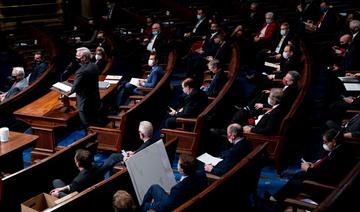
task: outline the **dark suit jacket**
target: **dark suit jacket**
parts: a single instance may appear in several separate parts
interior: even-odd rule
[[[89,169],[84,169],[81,171],[79,173],[73,180],[69,185],[70,187],[70,189],[69,193],[76,191],[80,192],[93,185],[102,180],[103,177],[101,175],[98,168],[94,166],[95,167],[93,167]]]
[[[217,176],[221,176],[231,169],[231,168],[248,154],[252,151],[252,146],[250,142],[244,138],[243,139],[239,141],[229,149],[222,152],[221,152],[220,156],[223,160],[218,163],[212,170],[211,173],[217,175]]]
[[[285,37],[282,43],[281,44],[279,51],[279,52],[281,55],[285,47],[288,43],[288,41],[292,38],[292,34],[290,34],[290,31]],[[272,52],[276,52],[275,51],[278,45],[282,38],[281,34],[276,40],[276,43],[275,41],[272,50],[271,48]]]
[[[226,83],[227,81],[227,77],[226,73],[222,70],[219,71],[219,72],[215,74],[210,84],[205,91],[208,96],[212,97],[218,95],[218,94]]]
[[[48,66],[48,64],[44,61],[37,65],[34,65],[33,70],[29,78],[29,84],[33,83],[36,79],[37,79],[44,73]]]
[[[153,47],[157,53],[158,54],[165,54],[167,52],[168,48],[168,41],[165,35],[161,32],[157,35],[157,36],[154,42]]]
[[[283,96],[281,100],[281,104],[278,106],[282,107],[283,110],[287,112],[289,111],[291,107],[299,92],[298,86],[297,83],[295,83],[289,86],[284,90],[283,91]]]
[[[302,69],[302,65],[300,62],[300,60],[296,54],[294,54],[291,58],[287,59],[282,58],[280,62],[280,71],[279,73],[275,73],[275,79],[281,79],[286,75],[288,71],[292,70],[301,71]]]
[[[151,145],[157,141],[158,141],[158,139],[152,138],[142,143],[141,146],[134,152],[138,152],[142,150]]]
[[[170,193],[167,198],[163,201],[159,202],[154,202],[152,203],[150,208],[155,210],[158,212],[166,211],[170,211],[174,209],[198,193],[205,189],[208,183],[207,177],[206,176],[204,172],[202,171],[203,172],[198,172],[192,176],[189,176],[184,179],[171,188]]]
[[[205,18],[196,29],[195,33],[194,34],[191,28],[191,31],[193,36],[203,36],[209,33],[210,29],[209,24],[207,23],[209,23],[207,18]],[[194,29],[196,25],[195,23],[194,27]],[[197,20],[196,23],[198,22]]]
[[[349,146],[345,144],[341,144],[335,149],[331,152],[327,159],[318,166],[314,168],[309,168],[306,173],[306,180],[313,180],[322,183],[326,184],[335,185],[339,183],[351,169],[355,164],[356,161],[355,156]]]
[[[186,96],[184,102],[183,111],[176,114],[176,117],[191,118],[197,117],[200,113],[204,110],[208,103],[208,98],[205,92],[197,88],[194,88],[190,94]]]
[[[282,119],[284,116],[284,111],[282,110],[280,105],[273,109],[272,109],[270,113],[265,113],[263,116],[254,128],[251,129],[251,132],[255,133],[264,134],[276,134],[279,129]]]
[[[335,32],[337,23],[337,18],[335,13],[330,9],[329,9],[324,18],[321,22],[320,28],[319,26],[316,31],[322,33],[330,33]],[[321,13],[318,20],[320,20],[320,19],[322,15]]]
[[[80,111],[97,111],[100,106],[100,98],[98,85],[98,81],[99,71],[97,67],[94,63],[89,62],[80,66],[80,67],[75,73],[75,78],[72,89],[72,92],[76,92],[77,102],[77,109]]]
[[[359,61],[360,55],[360,33],[358,33],[355,37],[347,50],[346,50],[344,58],[340,64],[340,68],[343,70],[356,70],[360,69],[360,59]]]
[[[357,115],[350,119],[350,120],[347,125],[345,129],[345,132],[351,132],[353,137],[355,137],[359,138],[360,136],[360,116],[358,113]]]

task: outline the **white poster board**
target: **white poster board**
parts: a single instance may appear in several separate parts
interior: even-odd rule
[[[142,204],[143,198],[145,194],[151,185],[155,184],[159,184],[165,191],[169,192],[170,190],[176,183],[175,177],[172,170],[165,148],[162,140],[160,140],[155,143],[135,154],[129,159],[125,163],[130,175],[132,183],[138,199],[140,205]]]

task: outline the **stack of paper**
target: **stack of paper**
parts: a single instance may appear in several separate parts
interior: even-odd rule
[[[214,166],[216,166],[219,162],[223,160],[223,159],[215,157],[207,153],[205,153],[203,154],[198,157],[197,156],[197,160],[198,160],[204,163],[205,164],[210,164]]]
[[[71,91],[71,86],[65,84],[61,82],[58,82],[52,85],[52,86],[57,89],[58,89],[63,92],[67,93]]]
[[[144,79],[138,78],[131,78],[130,82],[129,83],[137,87],[140,87],[140,81]]]
[[[280,65],[278,64],[267,62],[265,62],[264,65],[270,67],[278,69],[280,68]]]
[[[118,83],[122,78],[122,76],[120,75],[107,75],[104,81],[105,82],[112,84],[118,84]]]

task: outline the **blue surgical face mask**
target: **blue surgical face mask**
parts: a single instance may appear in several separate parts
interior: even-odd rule
[[[320,12],[325,13],[327,12],[328,8],[320,8]]]
[[[330,152],[328,151],[332,151],[331,150],[328,145],[324,143],[323,146],[323,148],[324,150]]]
[[[152,35],[154,35],[154,36],[159,34],[159,32],[158,31],[154,31],[153,30]]]
[[[266,23],[266,24],[270,24],[272,21],[272,19],[265,19]]]
[[[177,169],[180,174],[181,172],[180,173],[181,166],[180,168],[180,163],[177,164]]]
[[[283,52],[282,55],[284,59],[288,59],[289,57],[289,56],[287,52]]]

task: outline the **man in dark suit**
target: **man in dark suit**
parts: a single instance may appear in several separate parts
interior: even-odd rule
[[[96,125],[98,122],[98,113],[101,105],[98,85],[99,77],[99,71],[96,64],[90,62],[91,57],[91,53],[89,49],[85,47],[81,47],[77,49],[76,58],[80,60],[81,67],[75,72],[75,79],[72,88],[71,93],[76,92],[77,104],[77,109],[79,112],[80,119],[82,123],[86,128],[90,125]]]
[[[185,118],[194,118],[196,117],[204,110],[208,103],[208,98],[205,92],[196,87],[194,79],[188,78],[182,82],[182,87],[183,91],[185,94],[184,104],[182,108],[178,110],[173,110],[175,109],[170,108],[171,110],[169,113],[170,117],[166,119],[165,123],[165,127],[168,128],[175,128],[179,125],[176,121],[177,116],[178,117]]]
[[[244,126],[243,129],[245,133],[249,133],[249,132],[269,135],[274,134],[278,131],[279,127],[280,127],[281,121],[284,115],[285,114],[283,110],[280,106],[281,99],[283,95],[283,93],[282,89],[277,88],[273,88],[271,92],[269,98],[269,102],[271,106],[272,104],[272,108],[262,115],[258,116],[256,120],[255,119],[255,124],[250,126],[248,125]]]
[[[102,167],[100,168],[101,172],[105,174],[106,172],[110,170],[111,171],[114,166],[119,163],[124,164],[125,161],[131,157],[136,153],[144,149],[157,141],[157,139],[153,138],[153,127],[151,123],[147,121],[141,121],[139,125],[139,135],[140,139],[144,142],[142,144],[137,150],[133,151],[124,151],[124,150],[120,153],[114,153],[110,155],[108,159],[106,159]]]
[[[258,116],[265,113],[267,109],[271,108],[269,94],[272,92],[269,90],[264,90],[257,95],[254,99],[250,101],[248,105],[244,107],[239,109],[233,116],[232,122],[241,124],[242,125],[248,124],[248,120],[249,118]],[[282,81],[284,86],[282,89],[283,93],[280,106],[281,106],[282,110],[288,112],[291,107],[293,103],[297,96],[299,90],[298,87],[298,81],[300,78],[300,74],[295,71],[289,71],[284,77]],[[274,92],[277,90],[271,90]]]
[[[220,60],[215,59],[213,60],[211,60],[208,64],[208,68],[214,75],[210,83],[203,85],[200,87],[208,96],[213,97],[217,96],[218,94],[226,83],[227,81],[227,76],[225,72],[223,70],[219,61]]]
[[[141,208],[144,212],[152,209],[159,212],[171,211],[198,193],[205,189],[208,183],[207,178],[204,172],[196,171],[197,165],[196,159],[192,156],[183,154],[181,154],[179,158],[178,169],[182,176],[181,180],[175,185],[171,188],[169,195],[159,184],[155,184],[150,187],[144,196],[143,201]]]
[[[347,138],[351,138],[355,137],[356,138],[360,138],[360,114],[357,114],[348,121],[349,122],[343,123],[338,123],[332,120],[327,121],[326,123],[326,127],[329,129],[335,129],[342,132],[344,137]]]
[[[34,53],[34,60],[33,69],[29,76],[28,81],[30,86],[30,84],[31,84],[37,79],[44,73],[48,66],[47,62],[44,60],[43,53],[39,51]]]
[[[148,64],[150,68],[151,66],[151,71],[149,75],[146,79],[143,79],[139,80],[139,84],[138,85],[139,87],[148,88],[154,88],[161,79],[164,74],[165,74],[163,68],[159,65],[158,64],[158,59],[156,54],[155,53],[151,53],[149,57]],[[120,105],[124,105],[128,99],[128,97],[134,93],[139,95],[143,95],[143,93],[134,85],[129,82],[127,82],[124,86],[120,87],[119,91],[116,98],[116,104],[118,108]]]
[[[360,69],[360,60],[357,58],[360,58],[360,37],[359,33],[360,29],[360,21],[358,20],[353,20],[349,23],[349,27],[352,32],[353,36],[352,41],[350,45],[346,51],[343,59],[341,63],[333,66],[333,70],[336,71],[356,70]]]
[[[209,31],[208,19],[207,19],[205,10],[200,8],[197,11],[197,17],[196,15],[197,21],[197,22],[191,32],[184,33],[184,37],[187,38],[194,37],[205,36]]]
[[[144,39],[144,43],[146,46],[146,50],[150,52],[155,52],[159,55],[160,54],[164,54],[167,52],[168,48],[168,41],[164,34],[161,31],[161,27],[159,23],[154,23],[152,26],[152,36],[150,39],[146,38]]]
[[[301,167],[302,171],[296,174],[289,180],[287,184],[276,193],[274,195],[270,200],[275,201],[282,201],[288,197],[293,197],[300,192],[301,192],[304,187],[302,183],[305,180],[311,180],[315,181],[319,183],[330,185],[337,185],[346,175],[352,168],[355,164],[356,160],[354,155],[350,148],[343,142],[343,138],[341,132],[333,129],[326,131],[323,137],[323,147],[326,152],[325,156],[314,163],[310,162],[302,162]]]
[[[80,172],[73,180],[70,184],[66,185],[63,181],[59,179],[55,179],[53,182],[54,189],[49,193],[53,196],[60,198],[65,196],[75,191],[80,192],[102,180],[100,173],[97,167],[92,165],[93,159],[92,154],[88,150],[80,149],[76,151],[74,161]]]
[[[221,152],[219,156],[222,160],[218,164],[214,166],[210,164],[205,164],[204,169],[207,172],[211,173],[215,175],[220,176],[224,174],[228,171],[238,162],[248,154],[252,151],[252,146],[250,142],[246,140],[243,136],[243,129],[239,124],[233,123],[228,126],[227,131],[227,136],[228,140],[232,146],[229,148]]]

